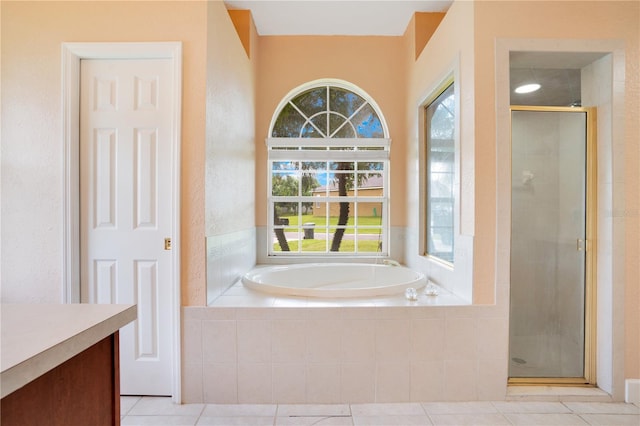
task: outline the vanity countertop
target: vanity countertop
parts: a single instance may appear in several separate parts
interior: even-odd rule
[[[0,326],[1,330],[0,341],[0,386],[2,398],[37,378],[115,332],[130,322],[135,320],[137,315],[136,305],[80,304],[1,304],[0,309]]]

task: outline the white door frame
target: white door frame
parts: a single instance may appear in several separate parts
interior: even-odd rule
[[[180,312],[180,168],[182,61],[182,42],[105,43],[62,43],[62,102],[64,154],[64,245],[63,254],[64,303],[80,303],[80,208],[79,163],[80,71],[80,60],[85,59],[168,59],[172,61],[174,79],[173,84],[174,96],[171,101],[173,110],[171,144],[173,162],[171,171],[172,211],[172,245],[171,256],[172,268],[170,304],[172,308],[172,318],[171,343],[173,360],[172,373],[172,398],[175,403],[181,403]]]

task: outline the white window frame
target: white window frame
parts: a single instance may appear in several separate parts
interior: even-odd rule
[[[425,146],[423,159],[425,167],[424,183],[425,187],[424,196],[424,217],[423,221],[424,225],[422,232],[424,242],[422,246],[424,255],[435,261],[453,269],[455,262],[455,254],[456,238],[459,233],[456,217],[458,217],[459,203],[459,190],[457,182],[460,182],[459,163],[460,152],[458,139],[459,123],[458,119],[459,115],[458,100],[458,92],[455,79],[451,76],[442,82],[440,86],[436,89],[424,104],[422,112],[424,116],[424,122],[421,129],[424,133],[424,140],[423,142]],[[430,232],[432,228],[429,222],[430,201],[432,201],[430,184],[431,178],[429,175],[431,160],[431,155],[429,151],[428,134],[431,127],[426,118],[427,114],[427,109],[437,101],[450,88],[452,89],[455,101],[454,112],[454,122],[453,129],[454,135],[453,139],[454,151],[453,178],[452,177],[453,187],[451,197],[452,210],[451,237],[453,245],[452,260],[445,259],[429,250],[430,240],[431,242]]]
[[[311,89],[322,87],[334,87],[352,92],[364,99],[365,103],[361,106],[349,117],[343,117],[348,121],[365,105],[370,105],[380,120],[384,137],[380,138],[336,138],[329,136],[315,138],[295,137],[271,137],[266,138],[267,152],[267,228],[268,242],[267,253],[269,257],[281,256],[324,257],[372,257],[389,256],[389,169],[390,165],[389,156],[391,141],[385,119],[380,109],[373,99],[359,88],[347,82],[333,79],[324,79],[310,82],[295,89],[285,96],[276,109],[269,128],[269,135],[273,134],[275,124],[283,108],[299,95]],[[354,202],[354,215],[357,215],[358,203],[376,202],[382,204],[380,241],[382,245],[382,252],[357,252],[357,232],[354,238],[356,247],[353,252],[329,252],[330,240],[326,243],[327,250],[323,252],[288,251],[277,251],[273,249],[274,231],[277,227],[274,223],[274,206],[276,202],[292,202],[320,204],[325,203]],[[358,196],[356,192],[353,196],[301,196],[272,196],[273,163],[282,161],[347,162],[383,162],[382,179],[383,190],[381,196],[369,197]],[[298,224],[298,238],[302,239],[303,225]],[[325,114],[333,113],[328,102]],[[322,133],[311,121],[307,121],[301,127],[309,123]],[[336,147],[350,148],[347,150],[335,150]]]

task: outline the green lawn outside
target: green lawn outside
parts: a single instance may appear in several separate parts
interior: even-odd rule
[[[302,240],[302,252],[326,252],[325,240]],[[359,241],[359,252],[369,252],[373,253],[377,252],[378,246],[378,240],[373,241]],[[355,242],[352,240],[342,240],[340,247],[340,252],[347,252],[354,253]],[[291,252],[297,252],[300,240],[288,241]],[[274,251],[281,251],[279,244],[275,243],[273,247]]]
[[[326,228],[326,216],[301,215],[302,223],[314,223],[317,228]],[[360,216],[358,219],[358,226],[381,226],[382,217],[378,216]],[[285,232],[296,232],[297,230],[298,221],[299,217],[296,215],[294,216],[282,216],[281,218],[289,219],[290,228],[285,228]],[[382,231],[379,229],[359,229],[359,234],[378,234]],[[329,227],[337,227],[338,217],[329,217]],[[347,226],[354,226],[354,218],[350,216]],[[346,229],[345,233],[350,234],[354,234],[354,229]]]

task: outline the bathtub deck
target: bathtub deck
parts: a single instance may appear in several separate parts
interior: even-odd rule
[[[246,288],[239,280],[224,293],[216,299],[208,306],[213,307],[294,307],[298,308],[305,307],[376,307],[445,306],[462,306],[471,305],[470,301],[465,300],[441,288],[437,296],[428,296],[423,289],[418,292],[418,301],[410,301],[406,299],[403,292],[393,296],[375,297],[341,298],[330,299],[315,297],[303,297],[272,295]]]

